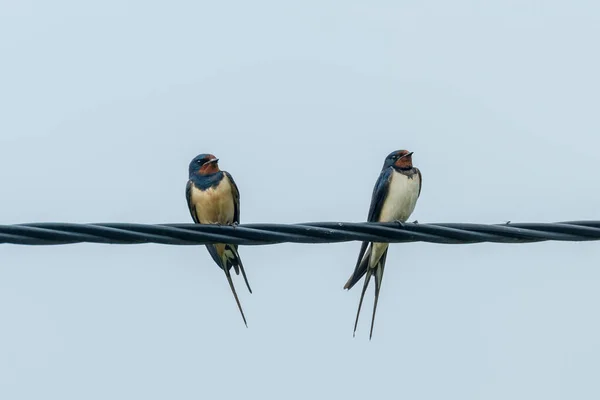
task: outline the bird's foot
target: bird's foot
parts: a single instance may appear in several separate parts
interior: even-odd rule
[[[413,221],[413,224],[419,224],[419,222],[420,221],[417,220]]]
[[[233,222],[231,225],[233,228],[234,229],[239,226],[239,223],[237,222]]]
[[[512,222],[509,220],[508,222],[507,220],[505,224],[508,225]]]
[[[395,220],[393,221],[401,227],[404,228],[405,226],[404,222],[399,220]]]

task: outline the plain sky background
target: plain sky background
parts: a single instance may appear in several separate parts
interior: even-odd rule
[[[600,134],[600,6],[594,1],[249,1],[66,1],[0,0],[0,223],[44,222],[191,222],[184,196],[188,162],[198,153],[212,152],[235,178],[241,192],[241,222],[364,221],[373,185],[386,155],[395,149],[409,148],[424,177],[423,191],[413,216],[421,222],[462,222],[495,223],[600,219]],[[289,244],[240,248],[254,294],[247,294],[240,276],[236,281],[250,328],[244,328],[224,276],[203,247],[148,245],[119,246],[85,244],[50,247],[0,246],[0,399],[7,399],[422,399],[599,399],[600,391],[600,243],[438,245],[422,243],[392,245],[372,342],[368,338],[371,292],[355,339],[351,333],[360,290],[342,291],[360,246],[357,242],[328,245]]]

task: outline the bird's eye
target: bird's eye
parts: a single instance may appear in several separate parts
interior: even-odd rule
[[[196,163],[198,164],[202,164],[202,160],[197,160]]]

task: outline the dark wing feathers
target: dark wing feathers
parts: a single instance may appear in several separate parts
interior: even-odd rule
[[[195,223],[199,223],[196,216],[195,207],[192,203],[191,200],[191,195],[192,191],[193,183],[190,179],[187,183],[186,188],[186,198],[189,210],[193,220]]]
[[[368,269],[368,257],[363,262],[363,258],[369,244],[369,242],[362,242],[361,248],[354,271],[346,283],[343,289],[351,289],[362,277]]]
[[[375,185],[372,196],[368,217],[368,222],[377,222],[385,199],[386,198],[393,171],[393,168],[385,168],[381,173]]]
[[[221,259],[220,258],[216,248],[215,245],[211,244],[207,244],[206,247],[208,251],[212,258],[215,262],[220,268],[223,268]]]
[[[387,194],[393,171],[393,168],[386,168],[381,172],[379,177],[375,184],[372,196],[368,217],[368,222],[376,222],[379,218],[381,210]],[[349,289],[353,287],[362,277],[366,273],[368,266],[368,259],[363,262],[363,257],[368,248],[369,242],[363,242],[358,257],[354,272],[345,285],[344,288]]]
[[[232,194],[234,202],[234,222],[239,224],[240,220],[240,195],[239,190],[232,176],[227,172],[223,171],[230,181],[232,188]],[[243,264],[239,255],[237,251],[239,245],[233,244],[227,246],[231,246],[234,250],[233,252],[235,256],[234,265],[237,274],[241,270],[244,279],[248,289],[250,293],[253,293],[249,285]]]
[[[240,197],[239,190],[233,178],[228,172],[224,171],[223,171],[230,181],[232,188],[232,194],[234,202],[234,222],[239,223],[240,221]]]
[[[422,186],[422,176],[420,170],[417,168],[415,168],[416,171],[419,177],[419,190],[418,195],[419,197],[421,192]]]

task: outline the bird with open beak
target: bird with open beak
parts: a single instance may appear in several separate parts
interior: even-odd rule
[[[391,153],[387,156],[380,174],[373,191],[368,218],[368,222],[389,222],[396,221],[400,223],[407,221],[414,209],[421,190],[422,176],[418,168],[413,167],[412,160],[412,152],[405,150],[399,150]],[[344,287],[346,289],[351,289],[362,277],[366,275],[360,299],[354,327],[354,335],[356,331],[363,299],[371,277],[375,274],[375,297],[369,339],[372,335],[379,294],[389,245],[389,243],[363,242],[359,254],[355,269]]]
[[[240,220],[240,198],[239,191],[232,177],[228,172],[219,170],[218,160],[213,154],[200,154],[189,163],[189,178],[186,188],[186,197],[190,213],[195,223],[202,224],[237,225]],[[229,270],[233,267],[237,275],[241,271],[249,292],[252,294],[238,250],[238,246],[234,244],[208,244],[206,246],[215,263],[224,271],[244,322],[247,328],[246,319],[235,289]]]

